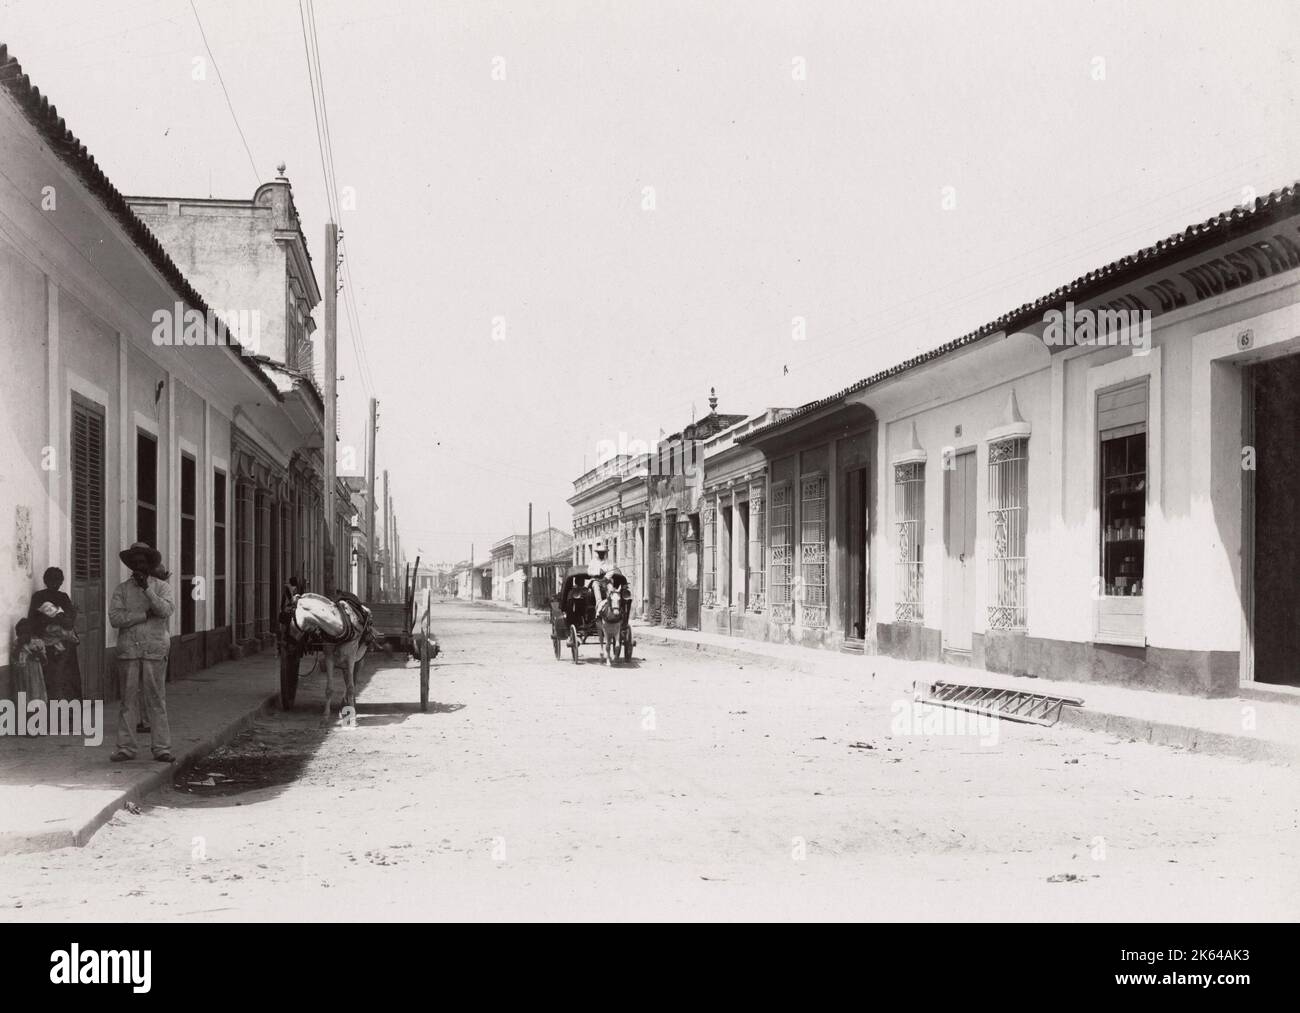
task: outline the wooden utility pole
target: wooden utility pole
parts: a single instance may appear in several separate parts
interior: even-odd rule
[[[370,407],[366,475],[367,496],[365,525],[367,552],[367,564],[364,597],[368,600],[376,600],[376,569],[377,551],[375,541],[375,456],[377,411],[378,401],[372,397],[369,402]]]
[[[328,595],[340,583],[336,572],[335,531],[337,416],[337,226],[332,220],[326,223],[326,281],[324,323],[325,334],[323,459],[324,463],[324,576],[326,584],[318,590]]]
[[[389,519],[389,493],[388,470],[384,468],[383,475],[383,543],[384,547],[383,568],[381,575],[382,600],[389,601],[388,594],[392,586],[390,577],[391,571],[390,564],[391,550]]]
[[[525,583],[525,594],[527,614],[531,614],[531,589],[533,562],[532,557],[533,529],[533,506],[530,501],[528,512],[528,560]]]
[[[474,583],[475,575],[474,552],[474,544],[471,542],[471,550],[469,560],[469,570],[468,568],[470,596],[469,600],[473,601],[474,595]]]

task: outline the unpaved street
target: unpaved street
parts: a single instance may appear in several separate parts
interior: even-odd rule
[[[847,918],[856,919],[1293,919],[1300,915],[1300,795],[1291,769],[1190,754],[1068,729],[1000,724],[995,745],[975,735],[895,735],[898,690],[875,683],[866,658],[861,678],[799,675],[765,665],[645,644],[633,666],[605,669],[587,647],[582,665],[555,661],[546,625],[487,605],[436,605],[435,617],[444,650],[435,671],[431,713],[419,713],[415,669],[379,666],[363,691],[356,728],[320,728],[321,676],[305,681],[295,713],[268,715],[251,734],[200,764],[136,814],[121,812],[82,849],[0,858],[0,911],[8,919],[474,919]]]

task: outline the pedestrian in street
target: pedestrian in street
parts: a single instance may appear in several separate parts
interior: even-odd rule
[[[146,700],[150,719],[152,756],[160,762],[175,762],[170,747],[170,733],[165,701],[165,682],[170,641],[169,619],[174,609],[170,584],[154,575],[161,565],[161,553],[142,542],[136,542],[118,555],[122,563],[131,570],[131,576],[115,588],[109,610],[109,623],[118,630],[117,669],[121,697],[116,748],[110,759],[116,762],[134,759],[137,747],[136,738],[141,692]]]
[[[137,734],[151,734],[151,727],[149,719],[148,696],[143,693],[143,687],[141,687],[139,718],[136,728]],[[170,581],[171,573],[161,561],[150,572],[151,576],[165,583]],[[143,677],[142,673],[137,681],[142,683]]]

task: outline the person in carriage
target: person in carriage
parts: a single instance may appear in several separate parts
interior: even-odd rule
[[[597,538],[593,546],[595,558],[589,561],[587,571],[591,578],[587,585],[593,594],[595,613],[600,614],[607,595],[608,577],[614,568],[608,559],[608,548],[606,540]]]

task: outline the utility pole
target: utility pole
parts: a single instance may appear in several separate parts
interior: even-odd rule
[[[474,544],[471,542],[471,550],[469,560],[469,567],[468,571],[469,577],[470,601],[474,600],[474,583],[475,575],[474,552]]]
[[[328,595],[338,585],[334,537],[335,531],[337,413],[337,226],[331,219],[326,225],[326,283],[324,316],[325,346],[324,381],[324,427],[322,452],[324,463],[324,575],[327,582],[320,590]]]
[[[378,401],[372,397],[369,401],[370,414],[369,419],[368,446],[366,473],[366,484],[367,490],[365,528],[366,532],[367,562],[365,585],[365,599],[377,601],[375,588],[377,551],[375,541],[375,456],[377,413]]]
[[[525,583],[525,594],[527,614],[531,614],[531,588],[533,564],[532,557],[533,527],[533,506],[530,501],[528,511],[528,562]]]
[[[397,596],[397,577],[400,571],[399,558],[399,542],[397,532],[395,506],[395,501],[390,498],[390,531],[391,543],[389,555],[389,586]]]
[[[383,539],[384,549],[383,568],[381,579],[382,600],[388,601],[388,593],[391,589],[389,560],[391,556],[391,550],[389,519],[389,489],[388,470],[384,468],[383,475]]]

